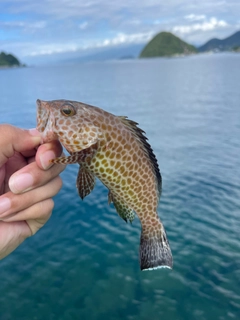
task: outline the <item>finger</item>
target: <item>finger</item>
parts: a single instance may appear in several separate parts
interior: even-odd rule
[[[29,227],[28,223],[25,221],[15,222],[9,223],[1,221],[0,222],[0,259],[2,259],[16,249],[27,237],[31,236],[31,230]]]
[[[53,197],[58,193],[62,186],[62,179],[58,176],[45,185],[22,194],[14,194],[11,192],[9,192],[0,197],[0,220],[4,220],[8,219],[15,217],[17,218],[9,221],[26,220],[28,217],[20,214],[23,214],[21,212],[30,207],[40,202]],[[31,217],[34,219],[34,215]]]
[[[51,160],[57,157],[61,156],[62,152],[62,147],[59,141],[55,140],[48,143],[46,143],[40,146],[37,151],[36,156],[36,161],[39,167],[40,168],[45,170],[49,168],[53,165],[50,161]]]
[[[11,176],[11,175],[22,168],[27,165],[27,161],[26,160],[20,153],[16,152],[15,152],[13,156],[10,158],[8,160],[3,167],[5,166],[5,170],[4,189],[4,193],[8,192],[10,189],[9,190],[9,185],[8,183]]]
[[[31,231],[31,235],[35,234],[47,221],[50,217],[54,206],[54,203],[52,199],[47,199],[36,203],[29,207],[8,218],[3,219],[2,221],[7,222],[26,221]]]
[[[45,171],[39,168],[39,167],[36,162],[32,162],[23,168],[12,175],[9,180],[9,187],[12,192],[16,194],[22,193],[36,188],[41,186],[45,184],[49,181],[54,178],[58,175],[64,170],[66,166],[64,165],[54,165],[49,169]]]
[[[5,165],[3,165],[0,169],[0,196],[4,191],[4,183],[6,171]]]
[[[31,232],[31,236],[35,234],[39,229],[43,227],[46,222],[48,221],[51,216],[54,205],[54,203],[52,199],[48,199],[43,202],[40,203],[41,205],[42,206],[38,206],[35,210],[37,209],[36,215],[39,211],[40,213],[44,212],[44,216],[42,213],[41,217],[34,220],[30,219],[26,220],[27,223]]]
[[[39,145],[41,141],[41,139],[40,135],[38,136],[32,135],[33,131],[25,130],[10,125],[4,124],[6,125],[0,125],[0,136],[5,138],[0,140],[0,167],[11,157],[14,155],[15,151],[20,152],[25,152],[33,149]]]

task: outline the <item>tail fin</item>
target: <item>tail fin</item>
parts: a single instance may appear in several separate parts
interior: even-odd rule
[[[140,260],[140,266],[141,270],[151,270],[161,268],[172,268],[173,264],[172,254],[167,238],[164,228],[161,223],[161,230],[155,235],[151,235],[142,231],[141,235],[140,246],[139,256]]]

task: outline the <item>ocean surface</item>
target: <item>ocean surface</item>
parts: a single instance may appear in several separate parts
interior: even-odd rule
[[[63,66],[51,66],[0,70],[0,123],[8,123],[25,128],[33,128],[36,124],[36,99],[50,100],[62,98],[79,101],[98,106],[117,115],[125,115],[138,122],[147,135],[158,160],[163,179],[163,191],[158,212],[166,228],[174,259],[174,268],[141,272],[138,263],[140,224],[137,217],[131,226],[118,217],[113,206],[107,203],[107,190],[99,180],[93,192],[82,201],[78,196],[75,186],[78,165],[69,165],[62,175],[63,187],[55,199],[55,207],[51,219],[35,236],[26,240],[16,251],[0,262],[0,320],[98,320],[103,319],[108,320],[213,320],[240,319],[240,54],[215,54],[180,58],[102,62]]]

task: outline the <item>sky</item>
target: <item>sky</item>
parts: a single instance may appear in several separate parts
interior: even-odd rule
[[[96,52],[99,50],[115,48],[137,44],[146,44],[157,32],[168,31],[173,33],[188,43],[198,46],[203,44],[211,38],[218,38],[222,39],[240,30],[240,0],[135,0],[124,0],[118,1],[106,0],[0,0],[0,50],[14,54],[24,63],[32,63],[40,61],[78,56]]]

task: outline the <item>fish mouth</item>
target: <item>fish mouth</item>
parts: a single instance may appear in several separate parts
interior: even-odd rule
[[[58,135],[54,132],[54,128],[55,120],[53,115],[50,111],[48,104],[48,102],[39,99],[36,101],[37,107],[37,130],[41,133],[42,141],[43,143],[52,141],[53,140],[58,140]]]

